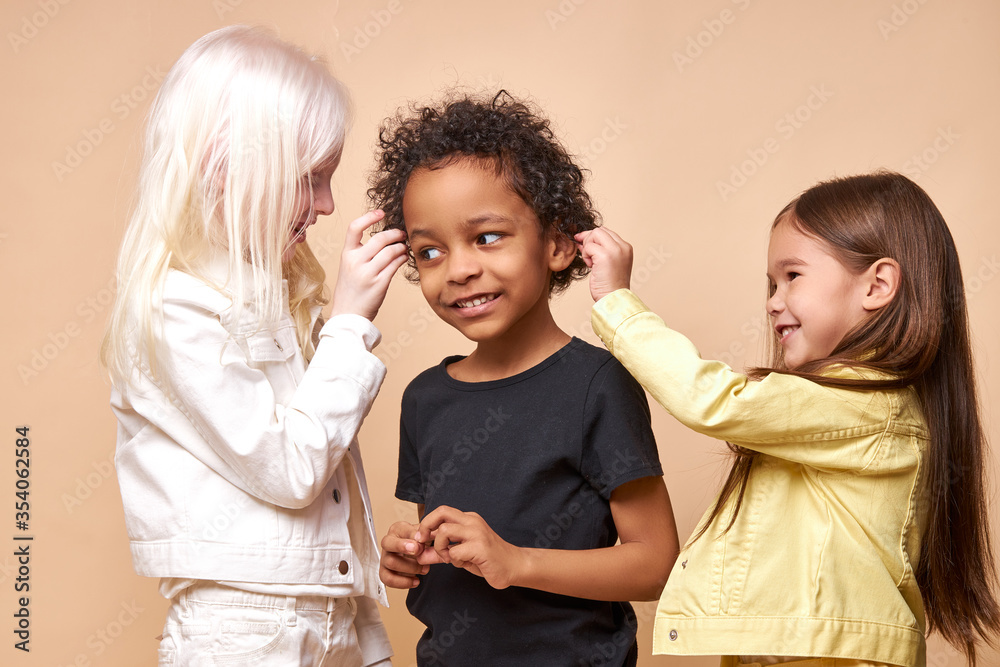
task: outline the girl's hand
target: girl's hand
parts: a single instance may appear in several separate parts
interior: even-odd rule
[[[403,589],[410,589],[419,585],[418,575],[427,574],[430,564],[442,562],[434,551],[414,538],[419,526],[402,521],[393,524],[381,541],[382,555],[379,572],[380,579],[386,586]]]
[[[333,300],[331,316],[352,313],[373,321],[384,300],[392,276],[407,261],[407,249],[404,242],[406,232],[396,229],[383,231],[373,235],[367,243],[362,243],[363,232],[385,216],[382,211],[376,210],[357,218],[348,225]]]
[[[520,549],[500,538],[477,513],[463,512],[447,506],[440,506],[423,518],[414,537],[419,541],[433,545],[433,550],[441,560],[485,578],[493,588],[502,589],[515,584],[519,575],[519,567],[524,561],[520,554]]]
[[[578,244],[584,262],[591,268],[590,287],[592,298],[596,301],[618,289],[629,288],[633,256],[632,246],[614,232],[604,227],[579,233],[574,237]]]

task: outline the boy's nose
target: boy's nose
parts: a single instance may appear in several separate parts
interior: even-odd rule
[[[463,284],[469,280],[481,274],[481,265],[477,260],[473,252],[461,250],[451,252],[448,258],[447,271],[447,278],[449,282]]]

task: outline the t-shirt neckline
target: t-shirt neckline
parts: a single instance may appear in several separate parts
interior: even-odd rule
[[[576,349],[581,345],[585,344],[583,340],[574,336],[568,343],[542,361],[532,367],[514,375],[499,379],[477,382],[471,382],[459,380],[452,377],[447,370],[448,365],[464,359],[468,355],[455,355],[447,357],[438,365],[437,371],[446,385],[455,389],[466,391],[476,391],[500,388],[524,381],[542,372],[557,362],[567,354]]]

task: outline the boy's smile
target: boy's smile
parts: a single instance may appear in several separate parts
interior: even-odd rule
[[[438,316],[481,345],[523,346],[526,353],[555,329],[549,309],[550,274],[567,266],[573,255],[564,258],[566,245],[575,253],[572,243],[560,244],[545,235],[534,211],[487,163],[464,157],[437,169],[421,168],[413,172],[407,184],[403,200],[403,215],[423,294]]]

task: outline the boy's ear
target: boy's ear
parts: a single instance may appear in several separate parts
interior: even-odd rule
[[[577,254],[577,246],[573,240],[562,233],[553,229],[548,232],[549,269],[554,273],[564,270],[570,266]]]
[[[862,306],[865,310],[872,311],[877,310],[891,303],[895,296],[900,284],[901,270],[898,262],[890,258],[881,258],[872,264],[863,274],[864,280],[863,284],[867,291],[862,300]]]

